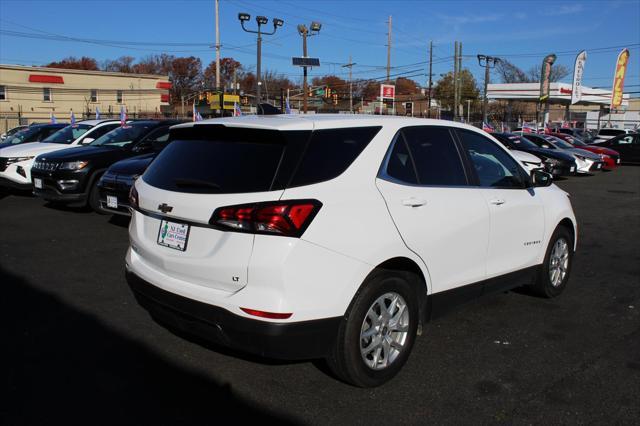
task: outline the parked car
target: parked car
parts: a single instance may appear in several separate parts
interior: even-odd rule
[[[131,215],[129,203],[129,194],[134,181],[144,172],[165,145],[157,144],[155,152],[119,161],[111,166],[102,176],[98,183],[100,207],[104,212],[129,216]]]
[[[630,133],[631,131],[626,129],[610,128],[600,128],[592,142],[607,140],[612,138],[618,136]]]
[[[602,167],[603,170],[612,170],[618,167],[620,163],[620,155],[617,151],[604,147],[600,147],[596,145],[591,145],[587,144],[579,138],[567,134],[559,133],[550,133],[550,135],[558,138],[570,144],[574,147],[588,151],[600,156],[604,163]]]
[[[525,134],[524,137],[540,147],[547,149],[556,149],[571,155],[575,158],[577,167],[575,172],[583,174],[594,171],[601,170],[604,164],[603,160],[600,156],[587,151],[575,148],[570,144],[558,138],[549,135]]]
[[[553,149],[542,148],[520,135],[509,133],[491,133],[492,136],[506,147],[511,150],[523,151],[534,155],[543,159],[544,167],[546,171],[554,176],[566,176],[575,174],[577,169],[577,164],[573,155]]]
[[[87,120],[74,125],[68,125],[58,130],[40,142],[25,143],[0,150],[0,163],[4,160],[8,166],[0,174],[0,186],[10,187],[22,190],[32,190],[31,169],[36,156],[90,143],[99,137],[118,127],[121,122],[113,120]]]
[[[619,152],[622,163],[631,163],[636,164],[640,163],[640,139],[639,135],[636,131],[635,133],[623,134],[605,141],[596,142],[592,146],[597,147],[601,147],[615,150],[615,151]]]
[[[41,141],[62,128],[66,126],[66,124],[34,124],[17,132],[0,143],[0,155],[2,155],[2,149],[4,149],[15,145]]]
[[[164,141],[168,136],[170,126],[179,122],[174,120],[168,120],[156,121],[146,120],[144,121],[135,121],[111,131],[85,146],[71,148],[36,157],[31,173],[35,195],[49,201],[70,204],[88,205],[96,211],[101,212],[99,208],[99,193],[97,184],[103,172],[114,163],[121,160],[153,151],[153,146],[157,140]]]
[[[172,127],[170,143],[135,182],[131,192],[130,246],[126,256],[126,277],[138,301],[161,324],[176,332],[192,335],[262,356],[289,359],[325,358],[337,376],[357,386],[377,386],[391,379],[407,360],[419,328],[456,302],[530,283],[544,297],[559,296],[568,282],[576,239],[576,223],[568,195],[553,184],[550,174],[538,170],[529,174],[510,152],[474,126],[445,121],[386,116],[309,115],[228,117]]]
[[[19,131],[20,131],[27,128],[29,126],[24,125],[20,125],[18,126],[8,130],[0,135],[0,142],[2,142],[6,139]]]
[[[526,169],[530,172],[534,170],[545,170],[545,168],[542,160],[536,156],[526,152],[517,150],[512,150],[511,154],[519,161],[524,165]]]
[[[586,143],[588,143],[594,139],[595,135],[591,133],[588,129],[578,128],[556,128],[556,133],[566,134],[572,136],[579,138]]]

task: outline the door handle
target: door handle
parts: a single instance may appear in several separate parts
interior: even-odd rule
[[[426,200],[419,199],[415,198],[411,198],[402,200],[402,205],[410,207],[419,207],[424,205],[427,203]]]
[[[501,205],[505,203],[505,200],[503,199],[494,199],[490,200],[490,203],[494,205]]]

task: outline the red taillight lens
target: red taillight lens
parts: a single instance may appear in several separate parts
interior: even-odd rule
[[[303,234],[323,204],[316,200],[290,200],[221,207],[215,210],[210,220],[210,224],[215,225],[223,229],[244,232],[299,237]]]
[[[138,208],[139,204],[138,193],[135,187],[135,181],[131,188],[129,194],[129,203],[132,208]]]

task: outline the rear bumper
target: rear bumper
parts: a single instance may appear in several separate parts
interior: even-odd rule
[[[197,337],[213,343],[248,353],[270,358],[290,360],[323,358],[327,355],[335,339],[342,317],[338,317],[307,321],[287,323],[276,323],[250,319],[233,314],[225,309],[168,292],[153,285],[128,270],[125,276],[139,304],[148,311],[157,322],[175,332]]]

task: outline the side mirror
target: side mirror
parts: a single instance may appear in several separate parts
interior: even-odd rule
[[[551,174],[541,170],[533,170],[531,173],[531,179],[534,187],[546,187],[550,186],[553,182],[553,177]]]
[[[83,145],[87,145],[94,141],[96,139],[88,137],[84,139],[83,139],[81,143]]]

